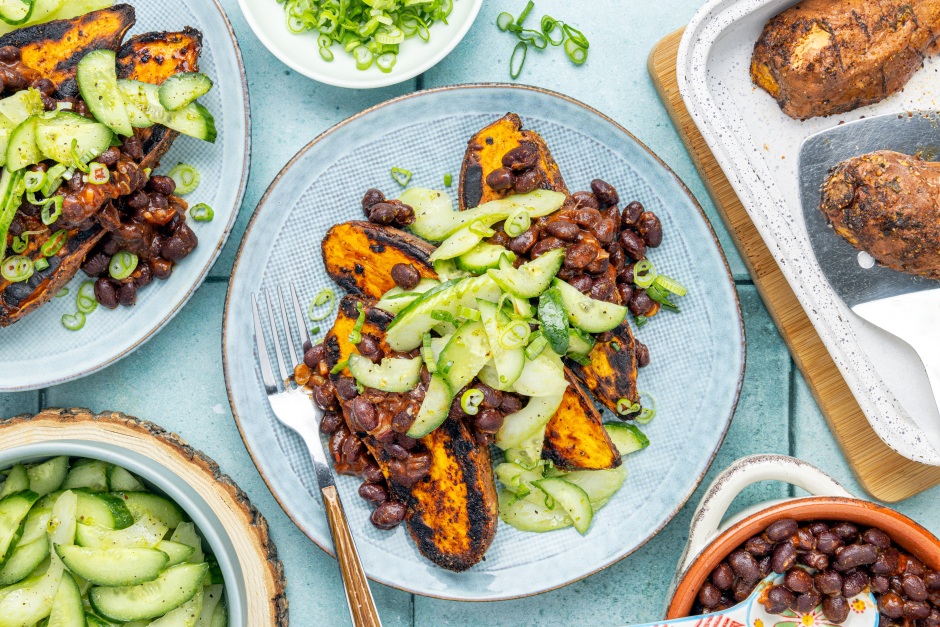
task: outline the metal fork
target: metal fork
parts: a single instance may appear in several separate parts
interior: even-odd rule
[[[357,627],[381,627],[381,623],[335,484],[334,477],[319,435],[319,425],[324,413],[292,380],[293,370],[287,371],[281,346],[281,340],[269,292],[265,289],[265,297],[283,391],[279,390],[278,380],[272,370],[257,303],[254,294],[252,298],[255,337],[260,368],[266,392],[274,414],[282,424],[294,430],[304,441],[313,460],[322,499],[326,510],[353,625]],[[278,299],[282,325],[286,336],[287,353],[294,369],[298,363],[282,292],[278,285]],[[309,338],[295,288],[290,284],[293,308],[302,346]]]

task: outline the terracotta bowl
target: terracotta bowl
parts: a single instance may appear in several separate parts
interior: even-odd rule
[[[895,543],[916,557],[931,569],[940,570],[940,540],[913,520],[887,507],[865,500],[855,498],[833,479],[815,467],[794,458],[777,455],[757,455],[740,459],[719,475],[706,492],[693,518],[688,543],[673,584],[673,592],[667,608],[666,620],[688,616],[700,588],[717,565],[733,550],[777,520],[791,518],[798,521],[827,520],[849,521],[864,527],[877,527],[886,532]],[[769,479],[782,480],[806,489],[813,496],[768,502],[746,509],[725,522],[721,520],[734,497],[747,485]]]

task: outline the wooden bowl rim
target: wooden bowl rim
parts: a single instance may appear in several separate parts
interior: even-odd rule
[[[178,435],[168,431],[156,424],[120,412],[106,411],[96,414],[85,408],[47,408],[36,414],[22,414],[0,420],[0,450],[9,450],[25,445],[66,439],[108,443],[128,450],[126,445],[115,442],[113,435],[145,438],[157,444],[162,453],[202,475],[212,489],[208,495],[197,489],[190,480],[180,477],[193,488],[219,518],[236,551],[245,581],[248,608],[246,619],[247,625],[269,625],[273,627],[287,627],[289,623],[289,606],[285,591],[286,581],[284,570],[264,516],[253,506],[247,495],[227,474],[223,473],[215,461],[190,445]],[[58,429],[67,426],[80,428],[81,433],[55,437],[41,433],[39,427],[48,426]],[[245,564],[260,564],[263,575],[264,596],[251,589],[253,585],[257,588],[257,569],[250,575]],[[136,449],[131,452],[142,455],[180,476],[161,459],[144,450]],[[243,542],[234,541],[239,534]]]
[[[931,569],[940,569],[940,540],[925,528],[908,517],[888,507],[866,500],[842,497],[809,497],[790,500],[763,509],[733,525],[707,545],[685,571],[677,576],[677,584],[667,609],[666,620],[688,616],[698,591],[712,571],[728,554],[758,532],[777,520],[791,517],[797,521],[822,520],[843,520],[865,526],[878,527],[887,533],[893,541],[916,557]]]

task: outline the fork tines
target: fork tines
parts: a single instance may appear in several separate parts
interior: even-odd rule
[[[278,328],[269,291],[264,290],[268,314],[268,322],[271,329],[281,382],[287,390],[291,390],[290,382],[293,375],[293,370],[299,363],[291,329],[281,288],[278,285],[277,290],[281,321],[284,330],[287,353],[293,369],[288,371],[281,345],[282,336]],[[255,295],[251,294],[254,323],[254,332],[262,378],[268,394],[277,393],[278,383],[272,368],[260,314]],[[301,347],[310,340],[294,284],[290,283],[292,302]],[[300,357],[301,362],[303,357],[301,348]]]

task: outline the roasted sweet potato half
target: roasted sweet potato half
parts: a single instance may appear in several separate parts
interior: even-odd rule
[[[101,49],[117,50],[126,32],[135,22],[135,10],[131,5],[121,4],[66,20],[57,20],[16,30],[0,37],[0,47],[12,45],[20,49],[22,63],[38,72],[40,77],[50,79],[58,89],[60,97],[76,96],[78,91],[74,81],[77,64],[88,52]]]
[[[330,227],[321,244],[321,250],[324,266],[330,277],[349,294],[359,294],[378,299],[396,284],[391,277],[391,268],[397,264],[412,264],[424,278],[437,278],[428,258],[435,248],[426,242],[401,230],[364,221],[351,221]]]
[[[434,563],[449,570],[460,571],[466,570],[481,560],[495,536],[498,521],[495,485],[488,447],[479,445],[461,420],[447,420],[443,425],[419,441],[432,455],[432,464],[428,476],[409,488],[397,483],[389,469],[391,458],[379,442],[364,433],[362,440],[379,465],[395,498],[408,506],[406,518],[412,536],[422,554]],[[341,301],[336,321],[326,339],[327,361],[331,368],[356,350],[347,338],[358,317],[357,304],[361,304],[367,313],[362,333],[371,335],[387,350],[384,340],[384,330],[392,318],[391,314],[371,307],[371,300],[346,295]],[[331,376],[337,378],[348,371]],[[348,411],[344,403],[344,414]]]
[[[119,78],[130,79],[155,84],[160,84],[173,74],[199,71],[198,60],[202,47],[202,33],[195,29],[187,27],[180,32],[156,32],[146,33],[132,38],[122,45],[117,55],[117,74]]]
[[[773,17],[765,26],[754,48],[750,71],[752,82],[775,98],[785,114],[799,120],[845,112],[880,101],[901,89],[922,65],[924,58],[940,51],[937,34],[940,29],[940,4],[934,0],[806,0]]]
[[[639,401],[636,382],[637,378],[637,368],[634,339],[627,324],[623,324],[616,330],[612,339],[607,342],[597,342],[589,355],[590,364],[584,367],[570,359],[565,359],[566,366],[584,383],[596,399],[616,414],[616,406],[619,399],[625,398],[634,403]],[[634,418],[637,413],[620,417],[624,419]]]
[[[568,470],[598,470],[618,467],[621,463],[621,456],[610,440],[603,426],[601,417],[571,371],[565,368],[565,376],[569,383],[560,406],[546,427],[542,458],[553,462],[555,466]]]
[[[508,113],[507,115],[481,130],[470,139],[461,169],[458,193],[459,209],[464,210],[514,193],[512,188],[496,191],[486,184],[486,177],[495,170],[504,167],[502,161],[504,155],[510,150],[524,144],[531,146],[538,151],[539,159],[534,169],[538,171],[539,181],[537,188],[568,193],[559,169],[545,142],[538,133],[530,130],[523,130],[521,120],[516,113]]]

